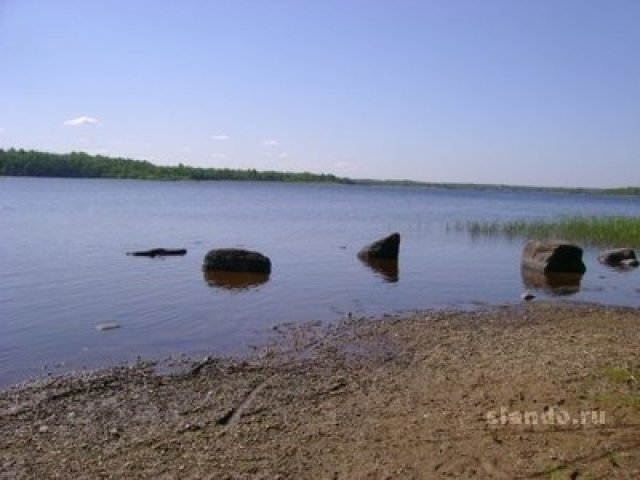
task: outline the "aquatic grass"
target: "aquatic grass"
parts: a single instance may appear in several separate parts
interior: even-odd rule
[[[599,217],[595,216],[576,216],[574,217],[565,217],[549,220],[516,220],[503,222],[493,221],[473,221],[462,224],[455,224],[453,228],[457,230],[466,230],[472,237],[491,236],[500,236],[512,239],[518,238],[539,239],[560,238],[591,246],[606,247],[614,247],[625,246],[632,247],[640,245],[640,217],[616,216]]]

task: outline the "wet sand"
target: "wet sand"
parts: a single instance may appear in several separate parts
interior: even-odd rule
[[[325,478],[330,479],[377,478],[534,478],[553,479],[640,478],[640,311],[636,309],[535,301],[529,304],[482,309],[471,312],[426,312],[408,316],[387,316],[377,319],[349,319],[338,325],[281,326],[273,334],[281,337],[245,359],[210,359],[184,362],[168,375],[151,362],[48,380],[0,392],[0,478]]]

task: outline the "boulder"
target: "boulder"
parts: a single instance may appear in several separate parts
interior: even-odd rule
[[[638,267],[638,261],[634,250],[630,248],[618,248],[601,252],[597,259],[603,264],[614,267]]]
[[[210,286],[230,290],[247,290],[258,287],[269,280],[269,273],[241,272],[217,270],[204,270],[203,275],[205,282]]]
[[[271,262],[268,257],[258,252],[243,249],[231,248],[215,249],[208,252],[204,258],[203,269],[213,271],[218,270],[222,271],[241,272],[249,272],[266,274],[270,274],[271,270]]]
[[[156,248],[151,250],[139,251],[127,252],[127,255],[136,256],[142,256],[154,258],[157,256],[179,256],[186,255],[187,251],[186,249],[174,249]]]
[[[541,290],[554,296],[565,296],[572,295],[579,292],[581,282],[583,275],[580,273],[547,273],[523,267],[521,270],[522,278],[524,286],[529,289]]]
[[[364,247],[358,254],[358,257],[362,259],[397,259],[399,250],[400,238],[399,233],[394,233],[390,235]]]
[[[386,281],[392,283],[398,282],[399,278],[399,272],[398,261],[397,259],[373,258],[360,258],[361,262]]]
[[[526,245],[523,251],[522,258],[522,267],[529,269],[545,274],[554,273],[567,273],[584,274],[586,268],[582,260],[583,250],[578,246],[574,244],[559,240],[542,241],[536,240],[530,240]]]

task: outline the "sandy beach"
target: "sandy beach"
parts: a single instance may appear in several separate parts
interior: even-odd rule
[[[0,394],[0,478],[324,478],[329,479],[532,478],[555,479],[640,478],[640,313],[637,309],[536,301],[516,306],[483,308],[472,312],[427,312],[406,316],[387,316],[377,319],[348,319],[338,325],[281,326],[274,330],[274,341],[245,359],[205,359],[185,361],[171,367],[147,363],[53,379],[7,390]]]

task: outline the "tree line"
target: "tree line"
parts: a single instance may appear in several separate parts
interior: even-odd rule
[[[64,177],[69,178],[109,178],[163,180],[243,180],[266,181],[301,182],[350,183],[349,179],[342,178],[331,174],[322,174],[270,171],[258,171],[254,169],[204,168],[192,167],[181,164],[177,166],[159,166],[147,161],[134,160],[125,158],[115,158],[99,155],[92,155],[82,152],[75,152],[61,154],[11,148],[13,149],[0,149],[0,176]]]
[[[0,176],[68,177],[75,178],[111,178],[161,180],[227,180],[336,183],[345,184],[417,187],[448,189],[506,190],[513,191],[540,191],[582,194],[602,194],[640,196],[640,187],[628,187],[603,189],[585,188],[531,187],[522,186],[444,183],[433,183],[405,180],[386,180],[352,179],[329,174],[323,174],[270,171],[258,171],[254,169],[204,168],[186,166],[181,164],[177,166],[159,166],[147,161],[92,155],[82,152],[73,152],[66,154],[61,154],[10,148],[12,149],[0,149]]]

